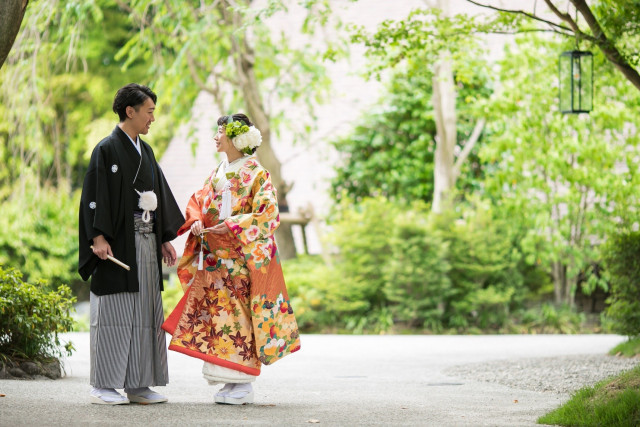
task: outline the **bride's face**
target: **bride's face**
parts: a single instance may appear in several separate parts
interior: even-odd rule
[[[216,135],[215,135],[214,139],[216,146],[217,152],[221,152],[228,153],[229,148],[235,148],[232,143],[229,137],[227,137],[224,126],[218,126],[218,130]]]

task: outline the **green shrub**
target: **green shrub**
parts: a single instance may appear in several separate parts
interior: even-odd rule
[[[514,332],[571,333],[580,331],[584,318],[569,307],[543,304],[525,311],[525,301],[536,288],[526,285],[525,274],[539,270],[539,266],[526,264],[514,237],[517,233],[507,219],[495,218],[490,208],[480,205],[468,207],[460,213],[450,212],[435,215],[424,202],[406,206],[381,198],[368,198],[355,206],[343,200],[332,219],[329,240],[335,250],[331,265],[325,264],[321,257],[302,257],[284,262],[283,268],[288,289],[301,329],[310,332],[333,332],[376,333],[420,329],[431,332],[484,332],[491,331]],[[536,274],[545,284],[536,289],[544,290],[549,278]]]
[[[584,315],[575,312],[572,308],[567,305],[556,306],[550,303],[544,303],[536,307],[530,308],[518,316],[519,323],[517,328],[517,332],[533,333],[560,333],[567,334],[580,332],[581,326],[585,320]]]
[[[397,216],[393,224],[393,233],[390,240],[391,252],[385,263],[385,282],[384,290],[395,318],[411,327],[424,327],[434,332],[440,332],[443,328],[444,302],[451,294],[451,283],[448,275],[450,268],[448,257],[448,245],[433,229],[427,221],[428,217],[424,211],[408,210]]]
[[[610,277],[611,293],[607,301],[610,305],[606,308],[606,315],[611,321],[611,327],[614,332],[632,337],[640,335],[640,285],[640,232],[623,232],[608,238],[603,253],[606,268]]]
[[[511,313],[521,307],[525,292],[522,275],[518,269],[518,263],[521,257],[520,253],[510,240],[507,223],[493,218],[490,210],[482,206],[467,209],[464,217],[460,220],[452,211],[434,217],[434,227],[449,247],[448,261],[450,265],[448,276],[451,283],[451,291],[443,297],[444,311],[444,320],[446,327],[463,331],[467,328],[497,329],[505,325]]]
[[[283,262],[283,270],[288,291],[299,327],[304,332],[340,333],[345,332],[360,334],[365,333],[377,333],[386,331],[393,326],[393,317],[390,310],[385,307],[369,311],[361,310],[362,302],[349,299],[355,298],[348,288],[344,288],[345,281],[339,276],[339,270],[326,264],[320,256],[300,256]]]
[[[31,282],[40,279],[45,280],[53,290],[62,284],[69,284],[81,301],[89,298],[89,285],[82,282],[78,272],[78,216],[79,192],[71,196],[66,190],[45,188],[36,189],[27,182],[25,189],[20,190],[16,189],[15,193],[27,193],[9,200],[0,200],[0,209],[3,213],[0,217],[0,265],[19,267],[24,274],[25,280]]]
[[[355,206],[343,201],[332,223],[331,241],[338,252],[330,285],[326,287],[324,296],[325,310],[331,310],[337,323],[355,331],[381,332],[400,325],[437,332],[454,329],[461,332],[471,330],[496,330],[505,326],[514,312],[521,309],[526,292],[522,275],[519,270],[521,255],[507,231],[507,222],[493,219],[491,210],[482,206],[467,209],[463,220],[456,213],[433,214],[424,202],[406,206],[381,198],[368,198]]]
[[[358,205],[353,206],[345,199],[331,224],[333,230],[329,238],[330,243],[334,245],[338,251],[335,262],[335,278],[330,291],[333,298],[326,302],[331,310],[339,314],[343,321],[346,317],[367,318],[375,323],[365,322],[360,326],[369,323],[368,327],[357,327],[364,321],[351,319],[347,321],[357,329],[385,329],[376,324],[379,319],[388,324],[388,316],[379,316],[378,311],[389,305],[385,289],[387,281],[387,265],[392,259],[391,241],[395,232],[394,222],[400,213],[402,208],[383,198],[367,198]]]
[[[65,285],[60,285],[56,291],[48,290],[44,282],[39,281],[34,285],[22,281],[22,275],[19,271],[12,269],[4,270],[0,265],[0,355],[4,360],[16,358],[21,359],[42,360],[63,355],[60,345],[59,334],[70,331],[73,325],[73,321],[70,314],[76,298],[72,296],[70,288]],[[70,355],[73,349],[70,342],[65,345],[66,353]]]
[[[337,293],[334,288],[333,272],[324,262],[320,256],[298,256],[297,258],[283,261],[282,266],[288,293],[293,307],[300,330],[306,332],[335,332],[341,325],[339,319],[339,311],[335,309],[335,301]]]

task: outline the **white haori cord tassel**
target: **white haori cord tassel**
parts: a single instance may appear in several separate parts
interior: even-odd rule
[[[142,220],[146,223],[149,223],[151,218],[149,213],[156,210],[157,206],[157,197],[153,191],[145,191],[141,193],[137,190],[135,190],[138,194],[140,196],[139,200],[138,207],[143,210]]]
[[[201,238],[201,246],[199,255],[198,270],[203,270],[203,248],[204,238]]]
[[[222,193],[222,203],[221,210],[219,216],[219,220],[223,220],[231,216],[231,208],[232,210],[231,201],[231,191],[230,193],[231,186],[231,182],[227,181],[224,185]]]

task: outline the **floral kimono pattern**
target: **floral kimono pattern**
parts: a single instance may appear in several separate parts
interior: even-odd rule
[[[300,349],[299,331],[286,289],[274,237],[279,221],[276,191],[271,182],[269,174],[256,160],[254,156],[247,156],[229,165],[221,164],[206,181],[204,187],[192,196],[186,209],[186,221],[177,234],[190,232],[191,225],[197,220],[202,221],[204,227],[211,227],[224,221],[231,231],[225,235],[206,233],[202,239],[190,233],[177,272],[186,293],[162,326],[172,337],[169,348],[208,362],[254,375],[259,375],[261,364],[271,364],[283,357]],[[228,218],[220,219],[223,202],[220,179],[221,174],[231,195],[231,214]],[[198,269],[202,258],[202,269]]]

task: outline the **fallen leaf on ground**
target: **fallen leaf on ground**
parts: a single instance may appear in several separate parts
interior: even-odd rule
[[[518,400],[516,399],[515,398],[514,403],[518,403]]]
[[[5,397],[6,395],[5,394],[1,394],[0,392],[0,397]]]

